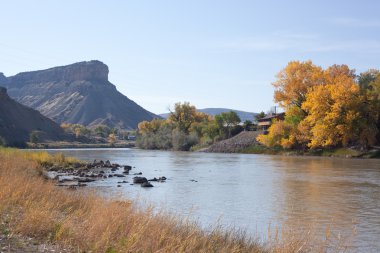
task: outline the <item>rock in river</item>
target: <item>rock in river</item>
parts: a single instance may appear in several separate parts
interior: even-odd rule
[[[152,184],[148,182],[145,182],[141,184],[141,187],[153,187],[153,185]]]
[[[144,177],[134,177],[133,179],[133,183],[138,184],[142,184],[148,182],[148,180]]]

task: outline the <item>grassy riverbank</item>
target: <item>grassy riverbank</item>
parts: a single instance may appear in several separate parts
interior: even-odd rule
[[[319,156],[326,157],[349,158],[380,158],[380,149],[375,148],[370,150],[364,151],[348,148],[323,149],[315,150],[292,150],[280,148],[267,148],[263,146],[259,145],[252,145],[242,149],[237,153],[252,154],[263,154],[276,155],[299,156]]]
[[[244,234],[234,230],[225,233],[217,226],[209,232],[201,231],[196,224],[162,213],[153,213],[151,209],[147,208],[143,210],[136,208],[132,202],[105,199],[87,191],[73,191],[65,190],[55,187],[54,183],[43,178],[41,164],[69,164],[79,162],[74,159],[67,158],[62,155],[51,156],[44,152],[34,153],[21,151],[13,149],[0,149],[0,245],[6,253],[8,248],[12,252],[24,252],[20,245],[30,245],[34,247],[41,245],[52,245],[61,251],[70,252],[214,252],[323,252],[322,248],[317,250],[313,247],[308,233],[297,236],[284,233],[281,240],[278,235],[267,243],[263,243],[257,240],[248,239]]]

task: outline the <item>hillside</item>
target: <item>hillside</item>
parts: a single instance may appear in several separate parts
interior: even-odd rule
[[[0,87],[0,135],[5,141],[7,145],[14,146],[23,146],[29,139],[30,133],[33,131],[38,131],[39,141],[54,140],[60,140],[67,139],[62,129],[54,122],[37,111],[20,104],[9,97],[5,88]]]
[[[82,124],[88,126],[103,124],[124,129],[135,129],[140,121],[147,120],[151,120],[157,116],[143,108],[119,92],[113,84],[108,81],[108,66],[99,61],[90,61],[88,62],[81,62],[65,66],[50,68],[50,69],[28,72],[24,72],[4,79],[4,76],[0,76],[0,85],[7,87],[9,95],[17,101],[27,106],[35,109],[39,111],[44,115],[59,123],[69,123]]]
[[[203,109],[197,109],[198,111],[214,116],[223,112],[228,112],[233,111],[237,113],[241,120],[243,122],[247,120],[254,121],[254,117],[258,114],[257,113],[251,112],[242,111],[233,109],[223,108],[205,108]],[[158,115],[166,119],[168,117],[169,113],[163,113]]]

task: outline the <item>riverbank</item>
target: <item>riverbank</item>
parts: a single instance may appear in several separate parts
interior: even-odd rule
[[[207,148],[198,151],[204,152],[219,153],[232,153],[255,154],[281,155],[294,156],[321,156],[328,157],[351,158],[380,158],[380,147],[375,147],[365,151],[359,150],[352,148],[319,149],[315,150],[289,150],[281,148],[268,148],[262,145],[256,140],[257,136],[263,133],[262,131],[245,131],[229,139],[224,140],[216,143]]]
[[[34,143],[27,143],[27,148],[38,149],[57,149],[78,148],[84,148],[82,149],[89,148],[134,148],[135,146],[135,141],[121,141],[113,143],[93,143],[71,142],[64,142],[60,141],[62,142],[51,142],[32,144]]]
[[[88,191],[78,190],[73,191],[55,187],[53,182],[42,177],[43,172],[41,164],[46,162],[63,165],[68,165],[79,162],[74,159],[68,159],[61,156],[51,156],[44,152],[34,153],[10,149],[0,149],[0,219],[2,239],[3,252],[11,248],[13,252],[26,252],[17,245],[28,245],[28,240],[37,248],[45,245],[68,252],[161,252],[296,252],[299,248],[303,252],[311,252],[311,238],[302,236],[296,237],[292,236],[263,243],[262,241],[249,239],[245,234],[233,229],[228,232],[222,230],[217,226],[207,232],[199,229],[197,224],[168,215],[162,212],[154,213],[148,207],[144,209],[138,208],[130,201],[110,200],[102,198]]]

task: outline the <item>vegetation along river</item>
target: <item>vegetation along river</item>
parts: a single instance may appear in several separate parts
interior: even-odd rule
[[[269,227],[273,229],[277,227],[302,231],[313,230],[320,237],[330,234],[347,238],[345,242],[355,251],[366,252],[377,252],[380,248],[380,160],[341,159],[314,157],[295,157],[260,155],[228,154],[152,151],[133,149],[71,149],[67,150],[48,150],[52,153],[61,151],[66,155],[89,161],[96,159],[109,160],[114,163],[125,164],[134,166],[130,174],[141,172],[148,178],[164,176],[168,178],[165,183],[154,182],[154,188],[143,188],[137,185],[131,185],[133,174],[121,179],[130,182],[117,187],[120,178],[110,178],[88,184],[115,193],[120,193],[123,197],[136,200],[140,203],[163,208],[167,211],[197,219],[205,229],[212,224],[219,223],[227,229],[231,226],[244,229],[252,236],[267,237]]]

